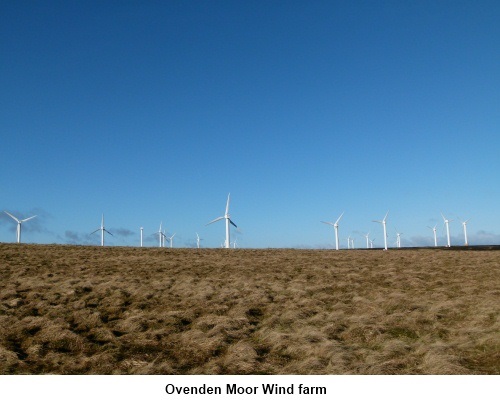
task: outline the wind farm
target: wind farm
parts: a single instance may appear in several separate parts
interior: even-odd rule
[[[0,244],[0,375],[227,375],[226,382],[239,376],[390,375],[500,375],[500,201],[498,145],[498,50],[500,2],[461,2],[458,8],[442,2],[269,2],[193,2],[58,2],[50,7],[34,2],[6,2],[0,14],[2,66]],[[301,398],[318,402],[346,402],[333,389],[328,396]],[[165,379],[157,392],[170,403],[195,397],[165,396]],[[38,392],[24,385],[8,403],[23,403],[23,392]],[[384,400],[393,389],[379,389]],[[468,397],[480,403],[477,390]],[[408,400],[407,389],[396,403]],[[457,402],[444,395],[441,402]]]

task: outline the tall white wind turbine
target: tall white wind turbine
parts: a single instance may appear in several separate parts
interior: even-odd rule
[[[322,221],[321,222],[334,227],[335,232],[336,250],[339,250],[339,243],[338,228],[338,224],[344,213],[342,213],[339,217],[335,223],[328,222]]]
[[[447,235],[447,247],[451,247],[450,237],[449,226],[449,222],[452,222],[452,220],[450,220],[444,217],[445,216],[441,213],[442,216],[446,227]]]
[[[350,249],[351,247],[351,239],[350,234],[347,239],[347,249]]]
[[[173,239],[176,234],[175,232],[174,234],[167,238],[168,240],[169,238],[170,244],[170,248],[173,248]]]
[[[197,247],[199,250],[200,246],[200,241],[204,239],[202,239],[200,238],[198,234],[199,233],[196,233],[197,239]]]
[[[101,231],[101,246],[104,246],[104,234],[105,232],[113,236],[110,232],[105,229],[104,224],[104,216],[102,215],[101,225],[100,228],[96,229],[95,231],[91,233],[91,235],[99,231]]]
[[[225,215],[217,218],[209,222],[207,225],[211,224],[220,220],[225,219],[226,225],[226,238],[224,243],[224,247],[226,248],[230,248],[230,224],[237,228],[237,226],[230,218],[229,212],[230,196],[230,192],[228,195],[226,207]]]
[[[387,238],[386,223],[386,219],[388,215],[388,211],[382,221],[374,220],[371,222],[375,222],[380,223],[383,225],[384,243],[384,250],[386,250],[388,249],[387,242]]]
[[[17,243],[21,243],[21,229],[22,223],[26,222],[36,217],[36,215],[33,216],[22,220],[20,220],[14,216],[10,213],[6,211],[4,211],[5,213],[17,222],[17,226],[16,233]]]
[[[370,232],[369,232],[363,236],[366,238],[366,245],[367,243],[366,247],[367,249],[370,247],[369,242],[369,236]]]
[[[141,227],[140,228],[140,247],[143,247],[143,229],[145,228]]]
[[[466,226],[470,219],[467,220],[462,222],[461,220],[460,220],[463,227],[465,242],[465,246],[468,246],[467,230]]]
[[[164,247],[164,243],[165,235],[163,231],[162,230],[162,220],[160,223],[159,231],[153,234],[158,234],[159,240],[159,248]]]
[[[376,238],[372,239],[370,241],[370,248],[373,248],[373,243]]]
[[[433,231],[434,241],[434,246],[437,247],[437,224],[433,227],[428,226],[428,228],[432,230]]]
[[[401,235],[404,233],[401,233],[397,232],[397,229],[396,232],[397,237],[396,242],[397,248],[401,248]]]

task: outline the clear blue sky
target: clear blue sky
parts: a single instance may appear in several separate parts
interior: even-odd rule
[[[333,229],[319,221],[333,221],[345,210],[340,226],[341,246],[350,233],[358,248],[365,244],[362,234],[370,231],[376,246],[382,246],[382,226],[371,221],[388,214],[389,245],[395,242],[395,228],[404,233],[403,246],[432,244],[432,233],[427,227],[437,225],[441,245],[445,242],[440,211],[451,218],[452,243],[464,243],[458,218],[471,219],[467,227],[471,244],[500,242],[500,1],[324,1],[0,1],[0,208],[21,216],[39,215],[23,227],[23,242],[99,244],[99,235],[87,236],[99,226],[102,212],[108,229],[116,235],[106,239],[109,245],[138,245],[140,226],[144,226],[147,246],[157,245],[151,236],[163,221],[168,233],[176,232],[174,247],[194,246],[196,231],[203,238],[202,247],[219,247],[225,238],[224,223],[205,224],[224,213],[227,194],[231,192],[231,216],[240,229],[234,235],[241,247],[333,247]],[[15,241],[14,221],[0,214],[0,242]]]

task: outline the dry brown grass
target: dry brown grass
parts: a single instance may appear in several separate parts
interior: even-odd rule
[[[367,251],[257,250],[119,248],[0,244],[0,373],[117,374],[500,374],[500,251],[393,250],[388,252],[372,250]]]

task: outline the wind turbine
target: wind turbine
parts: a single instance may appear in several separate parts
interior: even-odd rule
[[[436,231],[437,227],[437,223],[435,226],[431,228],[430,226],[426,226],[433,231],[434,239],[434,246],[437,247],[437,235]]]
[[[373,243],[375,239],[376,238],[370,240],[370,248],[373,248]]]
[[[176,234],[175,232],[173,235],[168,238],[168,236],[167,239],[169,239],[170,243],[170,248],[174,247],[173,246],[173,239]]]
[[[339,243],[338,228],[338,224],[344,213],[342,213],[339,217],[335,223],[328,222],[322,221],[321,222],[334,227],[335,232],[336,250],[339,250]]]
[[[366,239],[367,246],[366,247],[368,250],[369,246],[369,236],[370,232],[369,232],[365,235],[364,236]]]
[[[160,223],[159,231],[153,234],[158,234],[159,236],[159,248],[164,247],[164,241],[165,235],[162,231],[162,220]]]
[[[401,233],[397,232],[397,229],[396,232],[397,237],[396,242],[397,248],[401,248],[401,238],[400,236],[404,233]]]
[[[140,228],[140,247],[143,247],[143,229],[145,228],[141,227]]]
[[[351,239],[350,234],[347,239],[347,249],[350,249],[351,247]]]
[[[21,220],[20,220],[14,216],[10,213],[6,211],[4,211],[5,213],[17,222],[16,237],[17,235],[17,243],[21,243],[21,226],[23,222],[26,222],[36,217],[37,215]]]
[[[104,234],[105,232],[113,236],[110,232],[105,229],[104,224],[104,217],[102,214],[101,227],[97,229],[93,232],[89,235],[91,235],[99,231],[101,231],[101,246],[104,246]]]
[[[225,215],[217,218],[211,221],[207,224],[205,225],[208,225],[223,219],[227,220],[226,221],[226,239],[224,243],[224,247],[226,248],[230,248],[230,224],[237,228],[237,226],[230,218],[229,212],[230,196],[230,192],[228,195],[226,207]]]
[[[234,249],[238,246],[237,241],[237,239],[235,239],[235,241],[233,243],[233,247]]]
[[[352,238],[351,241],[352,250],[353,249],[355,249],[354,244],[354,240],[356,239]]]
[[[459,219],[460,220],[463,227],[465,240],[465,246],[468,246],[468,242],[467,233],[466,225],[467,223],[470,219],[467,220],[463,222]]]
[[[202,239],[200,238],[198,234],[199,233],[196,233],[197,239],[197,247],[199,250],[200,246],[200,241],[204,239]]]
[[[388,215],[388,211],[382,221],[374,220],[371,222],[375,222],[380,223],[383,225],[384,243],[384,250],[386,250],[388,249],[387,244],[387,240],[386,223],[386,219]]]
[[[446,219],[442,213],[441,214],[442,216],[446,227],[447,235],[447,247],[451,247],[450,238],[449,226],[449,222],[452,222],[452,220]]]

